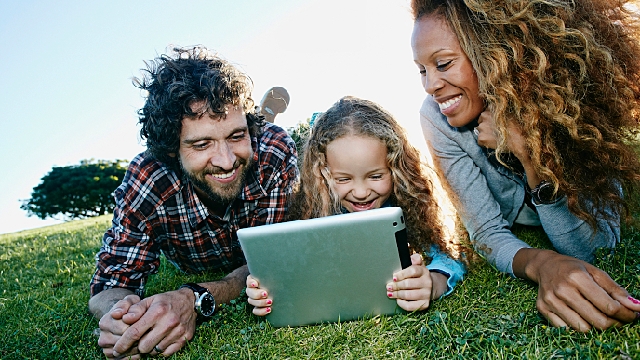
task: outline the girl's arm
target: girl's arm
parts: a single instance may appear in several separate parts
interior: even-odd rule
[[[458,282],[462,279],[466,272],[466,270],[462,262],[453,259],[443,252],[437,247],[437,246],[432,245],[427,255],[433,260],[425,267],[433,274],[441,274],[446,280],[444,291],[433,286],[432,295],[432,299],[439,299],[450,294]]]

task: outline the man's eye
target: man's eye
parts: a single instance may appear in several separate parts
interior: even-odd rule
[[[246,137],[246,133],[244,132],[240,133],[238,133],[231,136],[231,140],[236,141],[242,140]]]
[[[205,149],[207,145],[207,143],[195,143],[192,145],[192,149],[193,148],[197,150],[201,149]]]
[[[437,65],[436,68],[438,71],[442,71],[446,70],[449,65],[450,65],[452,61],[451,60],[444,63],[440,64]]]

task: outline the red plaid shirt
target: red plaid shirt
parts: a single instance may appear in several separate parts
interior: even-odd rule
[[[170,262],[183,271],[192,273],[218,269],[229,271],[246,263],[236,233],[237,229],[284,221],[288,201],[298,177],[297,156],[294,142],[283,129],[271,124],[266,124],[258,142],[256,138],[252,138],[254,169],[247,178],[241,194],[228,207],[223,218],[210,214],[194,192],[192,183],[186,181],[164,164],[144,154],[138,155],[130,164],[122,184],[114,192],[116,207],[114,211],[113,225],[104,235],[101,249],[96,256],[97,268],[90,285],[92,296],[107,288],[126,288],[143,297],[146,280],[149,274],[157,273],[161,251]]]

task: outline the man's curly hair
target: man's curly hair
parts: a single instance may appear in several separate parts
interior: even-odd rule
[[[145,105],[139,112],[140,134],[142,139],[146,141],[147,153],[177,171],[179,170],[178,149],[183,118],[196,118],[206,113],[215,116],[226,116],[229,106],[239,107],[245,112],[250,133],[252,137],[258,136],[264,123],[264,119],[255,113],[254,101],[251,96],[253,84],[250,78],[231,64],[203,46],[188,48],[174,48],[172,56],[164,54],[151,61],[146,63],[145,76],[133,80],[135,86],[148,92]]]
[[[570,210],[595,228],[597,218],[609,218],[624,214],[629,221],[632,210],[637,209],[638,189],[640,182],[640,164],[633,145],[638,143],[640,106],[640,48],[638,42],[638,15],[632,11],[625,0],[412,0],[412,10],[415,21],[426,15],[442,16],[460,41],[461,46],[471,61],[478,78],[481,96],[493,112],[500,135],[497,152],[499,156],[506,152],[507,124],[512,121],[519,126],[526,141],[529,153],[539,175],[551,181],[559,191],[567,195]]]

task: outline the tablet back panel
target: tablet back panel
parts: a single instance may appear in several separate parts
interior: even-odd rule
[[[245,255],[250,273],[259,281],[261,287],[267,289],[273,301],[272,311],[266,318],[274,326],[292,326],[354,319],[369,315],[396,313],[396,301],[386,296],[386,284],[392,280],[392,274],[410,265],[404,220],[402,211],[398,206],[307,220],[300,220],[238,230],[238,237]]]

